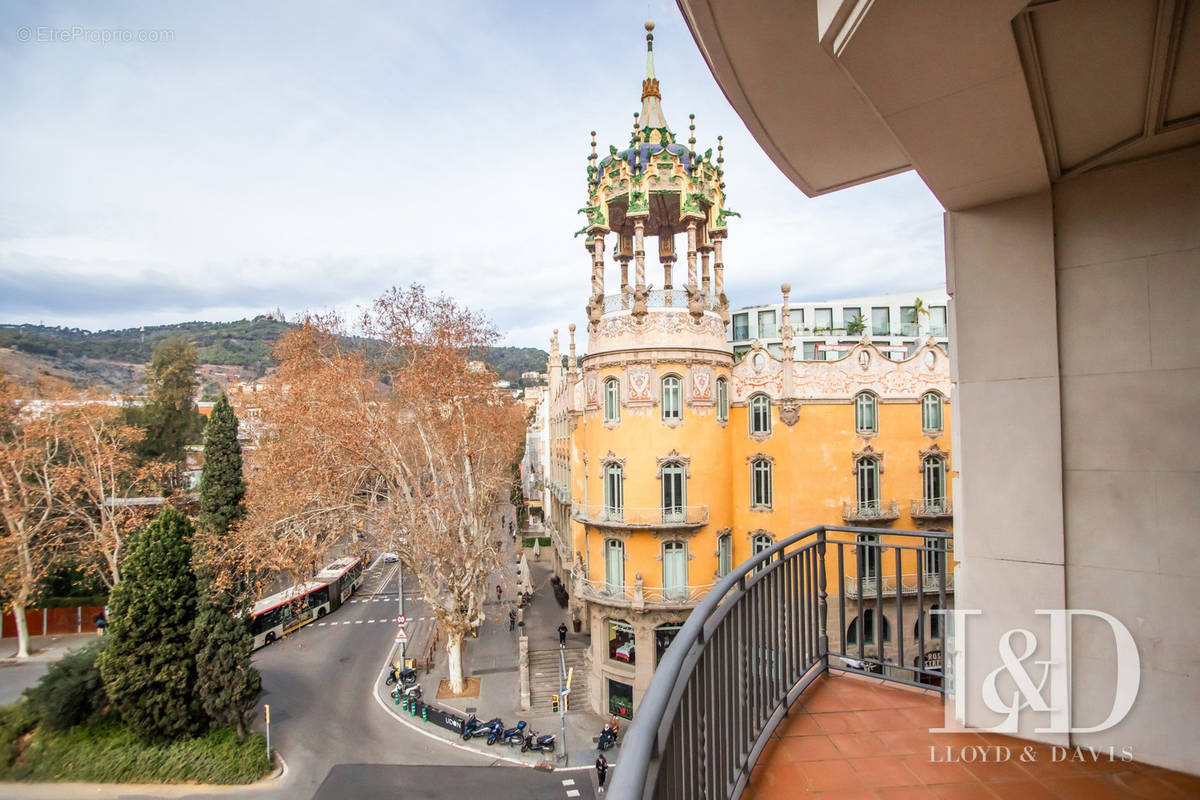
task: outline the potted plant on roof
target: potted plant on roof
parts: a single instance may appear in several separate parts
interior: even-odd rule
[[[856,336],[861,335],[865,332],[866,326],[866,320],[861,313],[860,313],[847,323],[846,328],[847,334]]]

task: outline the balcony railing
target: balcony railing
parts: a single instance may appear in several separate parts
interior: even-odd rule
[[[587,599],[612,605],[619,605],[634,608],[650,607],[687,606],[695,605],[713,588],[714,584],[692,586],[660,587],[645,586],[639,579],[632,585],[613,586],[604,581],[591,580],[576,576],[576,589]]]
[[[945,625],[937,626],[941,636],[926,638],[926,630],[935,626],[905,622],[905,612],[926,614],[926,596],[944,609],[951,607],[945,589],[926,595],[922,556],[932,551],[942,554],[951,535],[939,532],[887,531],[888,543],[856,540],[861,534],[878,534],[871,528],[817,527],[789,537],[738,566],[697,605],[662,658],[623,741],[619,768],[615,770],[609,797],[619,800],[737,798],[745,788],[755,763],[790,706],[813,681],[831,667],[928,689],[940,687]],[[826,584],[844,585],[846,568],[866,548],[868,557],[901,575],[903,563],[915,563],[918,577],[915,610],[897,585],[890,594],[877,584],[877,602],[871,607],[875,614],[891,614],[898,632],[915,628],[915,647],[906,648],[905,635],[897,636],[894,652],[882,652],[859,636],[849,652],[842,643],[851,621],[864,620],[864,598],[848,604],[843,593],[831,609]],[[944,554],[935,563],[948,563]],[[936,642],[938,651],[925,647]]]
[[[895,499],[888,501],[874,500],[873,501],[845,502],[843,508],[843,520],[848,523],[865,522],[882,522],[893,521],[899,518],[898,503]]]
[[[647,309],[671,309],[688,310],[689,306],[687,292],[684,288],[680,287],[669,290],[653,290],[648,292],[647,303]],[[604,313],[627,311],[633,309],[634,299],[632,292],[607,295],[604,298]],[[721,306],[717,297],[711,295],[703,299],[703,308],[710,310],[716,310]]]
[[[843,587],[845,596],[855,598],[861,595],[869,599],[881,593],[886,596],[891,597],[896,595],[897,585],[904,596],[912,596],[918,594],[918,583],[925,594],[937,594],[943,588],[940,584],[941,580],[941,573],[926,573],[921,575],[913,574],[899,575],[899,582],[896,575],[871,576],[867,577],[848,576],[844,578]],[[944,589],[948,592],[953,591],[954,582],[952,571],[945,573],[946,582]]]
[[[698,527],[708,523],[708,505],[664,507],[629,507],[615,508],[603,505],[575,505],[573,519],[586,524],[602,526],[632,528],[677,528]]]
[[[953,515],[952,504],[949,499],[941,498],[932,499],[912,500],[911,505],[911,515],[914,520],[925,520],[951,518]]]

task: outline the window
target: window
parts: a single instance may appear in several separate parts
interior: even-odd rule
[[[750,434],[771,434],[771,405],[769,397],[763,394],[757,394],[750,400]]]
[[[878,535],[872,534],[859,534],[857,538],[858,543],[857,552],[858,574],[865,579],[872,579],[878,576],[882,558]]]
[[[609,713],[627,719],[632,719],[633,701],[633,690],[632,685],[609,678],[608,682],[609,704]]]
[[[877,406],[877,398],[868,392],[863,392],[855,397],[855,423],[856,433],[878,433]]]
[[[943,428],[943,401],[941,395],[936,392],[927,392],[922,397],[922,427],[925,432],[941,432]]]
[[[772,464],[767,458],[757,458],[751,462],[752,487],[751,496],[751,507],[770,508],[772,504]]]
[[[728,382],[723,378],[719,378],[716,383],[717,420],[724,423],[728,420],[729,412]]]
[[[774,338],[778,336],[776,325],[776,312],[772,310],[758,312],[758,338]]]
[[[669,375],[662,379],[662,420],[681,420],[681,389],[680,380],[677,376]]]
[[[723,577],[729,574],[732,570],[732,536],[729,534],[724,534],[718,538],[718,576]]]
[[[842,314],[842,328],[849,330],[856,319],[862,316],[861,311],[861,307],[843,307]]]
[[[605,567],[606,589],[611,593],[619,594],[623,593],[625,584],[624,575],[624,546],[621,540],[610,539],[605,541]]]
[[[676,637],[683,626],[681,623],[671,623],[658,626],[655,631],[656,664],[660,662],[667,649]]]
[[[901,332],[903,336],[913,336],[917,335],[918,327],[917,311],[915,306],[903,306],[900,308],[901,320]]]
[[[808,360],[816,360],[816,342],[807,341],[803,343],[803,359]]]
[[[941,511],[945,506],[945,461],[939,456],[927,456],[923,461],[923,499],[926,510],[932,512]]]
[[[833,313],[832,308],[816,308],[814,311],[814,332],[820,330],[831,331],[833,327]]]
[[[940,609],[940,604],[934,603],[930,608],[928,613],[929,619],[929,639],[935,639],[941,637],[942,625],[942,615],[939,613]],[[914,639],[920,641],[921,637],[922,620],[918,619],[914,626]],[[927,639],[926,644],[929,643]]]
[[[889,336],[891,332],[890,321],[890,309],[887,307],[873,307],[871,310],[871,331],[873,336]]]
[[[604,509],[605,519],[612,521],[623,521],[623,468],[617,464],[609,464],[604,467]]]
[[[875,630],[876,626],[874,609],[866,609],[863,614],[863,642],[867,644],[876,643]],[[858,640],[858,617],[851,621],[846,639],[849,644],[856,644]],[[890,622],[884,614],[883,619],[883,641],[891,641]]]
[[[947,308],[944,306],[932,306],[929,308],[930,320],[930,335],[941,337],[947,335]]]
[[[636,663],[636,656],[634,630],[630,624],[623,620],[607,619],[608,653],[611,660],[623,662],[632,665]]]
[[[803,309],[789,309],[789,320],[794,332],[798,333],[804,328],[804,314]]]
[[[733,339],[737,341],[750,339],[748,313],[739,313],[733,315]]]
[[[687,599],[687,564],[686,545],[680,541],[670,541],[663,544],[662,553],[662,564],[663,592],[664,598],[671,601],[682,602]]]
[[[604,422],[617,422],[620,418],[620,398],[619,381],[615,378],[609,378],[604,383],[603,404]]]
[[[924,543],[925,549],[922,554],[922,566],[926,580],[931,582],[935,587],[940,584],[938,576],[945,568],[945,545],[943,541],[938,539],[925,539]]]
[[[868,514],[880,511],[879,470],[878,460],[874,458],[864,458],[859,460],[856,466],[857,488],[857,506],[860,514]]]
[[[684,522],[686,517],[685,503],[686,469],[681,463],[670,463],[663,466],[661,470],[662,519],[663,523],[678,522]]]

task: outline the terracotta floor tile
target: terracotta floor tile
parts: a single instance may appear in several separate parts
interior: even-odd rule
[[[920,782],[913,773],[905,767],[901,759],[888,756],[877,756],[865,758],[855,758],[850,760],[851,765],[859,775],[864,784],[876,789],[885,787],[915,785]]]
[[[911,730],[872,730],[873,734],[884,743],[890,753],[894,755],[905,755],[919,753],[929,754],[929,743]]]
[[[858,758],[874,756],[887,755],[888,751],[886,745],[870,732],[861,731],[849,733],[833,734],[829,736],[841,756],[847,758]]]
[[[855,712],[827,712],[812,714],[812,718],[823,733],[843,733],[861,731],[866,729],[863,722]]]
[[[1133,796],[1150,800],[1156,800],[1160,798],[1183,798],[1189,796],[1184,793],[1182,789],[1176,788],[1156,774],[1142,773],[1115,777],[1115,781]]]
[[[1029,773],[1022,769],[1015,753],[1010,760],[981,763],[968,763],[963,765],[966,770],[977,779],[985,783],[1020,781],[1027,782],[1031,779]]]
[[[996,796],[987,786],[976,781],[942,784],[931,787],[931,796],[944,800],[995,800]]]
[[[942,703],[933,705],[896,709],[900,713],[913,722],[915,726],[927,729],[941,727],[945,722],[945,712]]]
[[[849,789],[843,788],[827,792],[808,793],[804,796],[820,800],[877,800],[877,795],[875,791],[868,789]]]
[[[1044,784],[1054,793],[1064,800],[1116,800],[1129,797],[1128,793],[1114,781],[1105,778],[1085,777],[1073,777],[1073,778],[1045,780]]]
[[[1048,789],[1040,783],[1028,779],[1019,781],[987,783],[993,793],[1003,800],[1057,800],[1056,796]]]
[[[816,792],[844,789],[859,789],[866,788],[849,763],[843,760],[812,761],[801,766],[810,790]]]
[[[864,730],[875,732],[884,731],[900,731],[919,730],[910,719],[894,709],[881,709],[877,710],[866,710],[855,712]]]
[[[779,736],[818,735],[825,732],[817,723],[813,716],[807,712],[791,713],[782,722],[775,732]]]
[[[881,788],[876,790],[877,797],[881,800],[929,800],[931,793],[929,787],[921,785],[919,786],[906,786]]]
[[[909,691],[887,687],[879,687],[876,691],[888,701],[888,707],[894,709],[925,706],[933,702],[940,706],[944,704],[940,695],[931,696],[921,692]]]
[[[1169,772],[1155,773],[1159,778],[1170,785],[1183,791],[1187,796],[1194,797],[1200,797],[1200,776],[1168,771]]]
[[[792,762],[803,762],[837,758],[839,754],[835,747],[827,736],[799,736],[780,739],[780,744],[776,752],[783,755]]]
[[[930,761],[929,752],[903,756],[903,763],[923,782],[929,784],[970,782],[973,778],[962,765],[950,763],[934,763]]]

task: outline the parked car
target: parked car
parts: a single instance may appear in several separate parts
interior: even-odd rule
[[[382,560],[386,563],[394,563],[399,561],[399,557],[397,554],[390,552],[386,552],[382,554]]]

